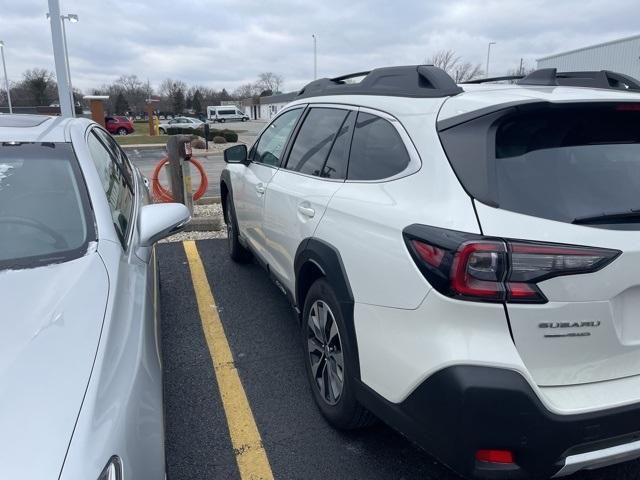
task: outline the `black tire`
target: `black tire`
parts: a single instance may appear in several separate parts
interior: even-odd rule
[[[352,372],[356,359],[347,339],[347,332],[344,320],[337,297],[328,281],[322,278],[315,281],[309,290],[305,300],[301,328],[301,339],[307,376],[315,402],[325,419],[333,426],[340,429],[355,429],[365,427],[375,422],[375,417],[357,401],[355,393],[355,379]],[[322,392],[319,384],[323,383],[323,374],[315,375],[312,366],[312,348],[316,348],[316,353],[320,352],[319,348],[309,346],[317,340],[310,326],[310,317],[312,309],[319,302],[329,307],[329,312],[332,316],[338,331],[338,341],[343,360],[343,383],[339,396],[333,395],[333,402],[326,398],[326,391],[332,388],[325,383],[325,393]],[[330,369],[331,361],[327,359],[332,348],[336,349],[335,343],[331,347],[331,340],[327,340],[324,357],[326,366]],[[327,337],[331,334],[327,331]],[[317,372],[322,368],[318,367]]]
[[[166,133],[164,129],[165,128],[159,128],[159,133],[163,135],[167,134]]]
[[[226,119],[223,118],[218,121],[221,123],[225,123]]]
[[[248,118],[244,117],[242,118],[242,122],[244,122],[248,121]]]
[[[251,259],[251,255],[250,251],[243,247],[238,238],[238,231],[234,208],[231,195],[228,195],[226,203],[226,208],[227,240],[229,255],[232,260],[237,263],[246,263]]]
[[[117,130],[117,134],[123,136],[128,134],[128,131],[124,128],[120,128]]]

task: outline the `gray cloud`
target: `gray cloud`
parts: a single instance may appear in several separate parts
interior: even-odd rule
[[[326,0],[319,2],[288,0],[143,0],[62,0],[62,11],[80,14],[80,22],[67,28],[73,82],[78,88],[87,89],[109,82],[123,74],[135,74],[157,86],[163,78],[172,77],[191,83],[230,89],[255,79],[259,72],[274,71],[284,76],[286,89],[300,88],[313,76],[312,33],[318,34],[318,66],[320,76],[332,76],[379,66],[419,63],[439,49],[454,49],[466,60],[484,64],[488,41],[498,42],[492,50],[491,74],[499,74],[517,66],[521,57],[532,67],[537,57],[637,33],[637,19],[640,12],[640,3],[636,0],[599,1],[589,0],[496,0],[362,1]],[[18,80],[25,69],[36,67],[53,68],[50,28],[44,16],[48,8],[46,0],[0,0],[0,36],[5,42],[10,79]]]

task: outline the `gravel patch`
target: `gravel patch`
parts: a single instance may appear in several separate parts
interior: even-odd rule
[[[208,239],[227,238],[226,227],[223,225],[222,229],[217,231],[204,231],[181,232],[159,241],[159,243],[180,242],[187,240],[199,240]],[[214,203],[216,204],[204,205],[194,205],[194,217],[219,217],[222,221],[222,208],[220,203]]]
[[[213,203],[215,204],[199,205],[194,205],[194,216],[198,217],[199,216],[222,216],[222,207],[220,203]]]

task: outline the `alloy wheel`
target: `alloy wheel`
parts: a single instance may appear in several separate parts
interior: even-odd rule
[[[320,300],[316,300],[310,310],[307,321],[307,336],[308,352],[312,375],[316,386],[325,402],[330,405],[334,405],[339,401],[342,394],[344,383],[344,359],[340,336],[334,315],[328,304]]]

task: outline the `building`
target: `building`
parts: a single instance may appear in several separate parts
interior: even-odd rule
[[[285,105],[294,100],[298,93],[297,91],[287,93],[261,97],[252,97],[243,99],[238,102],[236,102],[241,110],[253,120],[263,120],[267,121],[274,117]]]
[[[537,60],[537,68],[556,68],[560,71],[578,71],[585,70],[590,71],[609,70],[628,75],[635,78],[640,79],[640,35],[633,36],[548,56]]]

